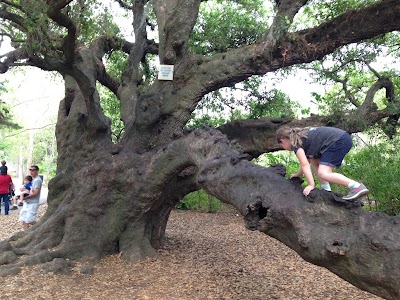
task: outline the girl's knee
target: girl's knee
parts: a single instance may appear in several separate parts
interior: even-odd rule
[[[328,172],[325,170],[319,170],[318,173],[318,177],[323,180],[328,182],[329,176],[331,173],[332,172]]]

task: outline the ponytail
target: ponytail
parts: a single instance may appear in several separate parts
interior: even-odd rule
[[[308,134],[308,129],[310,128],[300,128],[298,127],[292,128],[288,126],[283,126],[277,130],[276,137],[278,143],[280,143],[282,139],[289,139],[292,146],[293,147],[301,147],[302,145],[302,138],[307,138]]]

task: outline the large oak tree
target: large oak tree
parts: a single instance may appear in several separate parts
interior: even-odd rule
[[[374,124],[396,124],[400,113],[393,84],[388,78],[381,76],[370,88],[363,101],[345,116],[314,116],[300,120],[267,118],[235,121],[216,128],[204,126],[194,130],[185,129],[191,115],[204,95],[221,88],[234,85],[255,75],[261,75],[287,67],[319,60],[341,47],[400,30],[400,4],[399,0],[365,1],[357,7],[357,1],[338,1],[336,5],[348,3],[348,9],[305,29],[295,30],[291,25],[301,9],[325,1],[283,0],[274,2],[273,22],[257,40],[249,39],[243,44],[199,54],[189,47],[191,35],[198,18],[202,0],[117,0],[118,4],[133,14],[134,42],[128,42],[119,35],[90,30],[92,1],[76,0],[0,0],[1,35],[10,38],[15,49],[1,57],[0,72],[4,73],[14,66],[32,66],[62,74],[65,84],[65,97],[60,104],[56,132],[58,150],[57,175],[49,184],[48,210],[42,220],[27,233],[22,232],[0,243],[2,274],[18,272],[20,266],[48,262],[56,258],[80,259],[84,257],[99,258],[110,253],[120,252],[125,259],[134,260],[155,254],[157,249],[162,246],[169,214],[179,200],[191,191],[202,189],[237,208],[244,217],[248,228],[261,231],[281,241],[296,251],[307,261],[327,268],[355,286],[388,299],[400,299],[400,233],[398,229],[400,218],[363,211],[358,203],[345,203],[337,194],[316,190],[307,198],[303,197],[299,183],[285,179],[283,166],[260,167],[250,163],[251,158],[279,148],[273,137],[276,129],[285,124],[300,126],[315,124],[335,125],[354,133]],[[120,114],[125,129],[119,142],[113,143],[110,121],[103,112],[98,88],[101,84],[119,98]],[[173,80],[148,80],[149,58],[157,55],[160,63],[174,66]],[[117,78],[108,71],[106,59],[117,52],[126,54],[126,63]],[[373,97],[379,89],[385,89],[388,105],[378,110]],[[158,35],[155,41],[148,38],[147,28],[156,26]],[[227,1],[236,6],[249,1]],[[97,23],[107,22],[106,18],[98,18]],[[347,122],[361,118],[364,122]]]

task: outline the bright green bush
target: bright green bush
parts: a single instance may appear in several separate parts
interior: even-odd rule
[[[176,209],[187,210],[195,210],[211,212],[215,212],[222,208],[223,206],[222,202],[216,198],[209,195],[202,190],[198,190],[187,195],[176,205]]]
[[[369,198],[377,202],[377,206],[369,207],[373,209],[392,215],[396,215],[400,213],[400,186],[399,182],[400,172],[400,153],[397,149],[396,142],[387,142],[372,146],[360,151],[350,153],[346,156],[345,161],[340,171],[344,175],[357,181],[363,182],[367,186],[370,191]]]

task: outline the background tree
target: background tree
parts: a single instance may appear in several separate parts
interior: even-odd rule
[[[7,84],[6,80],[5,82],[0,82],[0,123],[4,129],[5,126],[8,129],[16,129],[21,127],[13,120],[13,118],[12,109],[9,104],[8,104],[2,99],[4,95],[8,92]]]
[[[252,12],[261,11],[262,1],[151,0],[117,1],[131,16],[134,42],[126,41],[110,17],[111,12],[95,1],[0,0],[1,35],[10,37],[14,50],[0,57],[0,72],[7,72],[9,68],[27,65],[61,73],[65,82],[65,97],[60,104],[56,130],[58,155],[56,175],[49,185],[48,209],[40,223],[27,233],[20,233],[0,243],[2,274],[18,271],[19,266],[51,261],[55,258],[98,258],[109,253],[120,252],[124,258],[132,260],[156,254],[155,250],[163,245],[166,225],[171,210],[183,196],[200,188],[237,208],[244,215],[248,229],[257,229],[278,239],[299,253],[304,259],[327,268],[358,287],[389,299],[399,298],[400,260],[400,233],[396,229],[399,218],[365,212],[355,203],[344,203],[339,195],[316,190],[305,201],[299,185],[284,178],[284,170],[280,167],[262,168],[247,161],[263,153],[279,149],[274,137],[277,127],[286,124],[299,126],[315,124],[335,125],[354,133],[381,122],[383,127],[399,122],[398,100],[393,83],[387,76],[381,75],[368,89],[361,102],[352,103],[354,108],[344,115],[314,116],[300,120],[289,118],[269,118],[231,121],[215,129],[204,126],[194,130],[185,129],[195,108],[206,95],[223,87],[231,87],[255,75],[261,75],[287,67],[321,60],[341,47],[387,34],[400,28],[400,3],[396,0],[370,1],[321,1],[291,0],[271,2],[275,10],[253,19],[270,26],[259,26],[261,34],[248,37],[245,30],[242,38],[234,38],[241,33],[232,31],[223,48],[211,41],[196,44],[194,28],[204,26],[203,19],[210,5],[224,5],[221,15],[209,18],[225,29],[230,29],[229,23],[236,15],[225,16],[230,6],[239,14],[250,5]],[[112,127],[102,108],[98,84],[105,87],[119,100],[120,116],[123,126],[120,137],[113,142]],[[154,54],[161,64],[174,65],[173,81],[156,80],[151,72]],[[374,101],[376,93],[382,88],[386,90],[386,106],[379,109]],[[108,71],[107,59],[120,61],[124,67]],[[298,21],[307,17],[305,12],[322,12],[308,22]],[[148,38],[148,28],[157,29],[155,40]],[[116,53],[124,54],[125,59],[121,61]]]
[[[22,100],[18,98],[18,94],[13,86],[13,80],[8,81],[6,78],[0,85],[4,87],[5,92],[2,95],[3,106],[7,108],[6,123],[0,128],[1,142],[1,157],[8,162],[9,171],[12,176],[15,183],[22,183],[23,177],[27,174],[28,166],[34,164],[40,164],[41,168],[41,173],[48,179],[50,174],[55,173],[56,163],[56,143],[54,133],[56,119],[54,115],[52,120],[47,120],[45,116],[39,113],[47,111],[48,107],[38,107],[37,102],[41,103],[42,98],[35,98],[34,93],[27,93],[28,97],[24,96]],[[19,90],[25,91],[26,76],[16,80]],[[34,114],[38,114],[38,119],[31,118]],[[24,70],[21,72],[15,72],[20,75]],[[47,125],[41,125],[43,121]],[[25,94],[21,91],[19,94]]]

